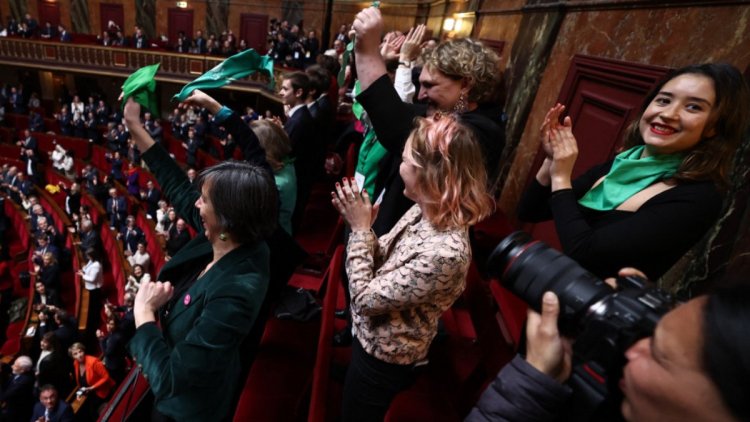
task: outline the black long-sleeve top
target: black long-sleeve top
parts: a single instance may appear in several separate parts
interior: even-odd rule
[[[414,118],[426,115],[427,108],[422,105],[413,105],[402,102],[387,75],[383,75],[365,90],[357,96],[357,101],[361,103],[367,112],[379,141],[388,152],[381,161],[375,189],[376,199],[385,188],[385,190],[376,221],[372,224],[374,232],[379,236],[388,232],[413,203],[403,195],[404,184],[399,174],[401,155],[407,139],[414,126]],[[500,118],[493,119],[487,109],[479,108],[461,115],[461,122],[472,129],[482,150],[489,180],[494,180],[500,167],[500,158],[505,142],[504,131],[498,123]]]
[[[551,188],[543,186],[535,180],[525,192],[518,209],[519,220],[536,222],[553,219],[564,252],[594,274],[602,278],[616,276],[618,270],[627,266],[638,268],[653,280],[658,279],[688,251],[706,232],[718,217],[722,204],[722,196],[713,182],[679,183],[674,187],[656,195],[647,201],[635,212],[615,210],[611,211],[598,211],[579,205],[578,201],[594,184],[597,180],[608,173],[612,165],[611,161],[591,169],[572,183],[572,188],[551,193]]]

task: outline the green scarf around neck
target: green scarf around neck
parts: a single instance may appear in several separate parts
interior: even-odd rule
[[[615,209],[633,195],[661,180],[668,178],[674,174],[684,158],[684,154],[669,154],[657,155],[642,157],[646,146],[640,145],[627,150],[617,155],[609,172],[601,183],[588,191],[578,202],[581,206],[600,211],[610,211]]]

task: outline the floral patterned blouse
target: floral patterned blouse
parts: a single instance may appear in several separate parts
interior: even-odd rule
[[[353,331],[367,353],[385,362],[404,365],[418,362],[426,357],[430,345],[437,332],[438,319],[454,302],[463,291],[471,257],[468,228],[438,231],[428,220],[422,218],[421,209],[415,204],[399,221],[389,233],[378,239],[372,231],[352,232],[348,240],[346,267],[350,288]]]

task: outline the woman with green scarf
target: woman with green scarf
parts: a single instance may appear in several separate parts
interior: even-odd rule
[[[565,117],[561,125],[559,119],[565,107],[559,104],[550,109],[541,128],[542,145],[547,156],[531,186],[526,191],[519,207],[519,218],[523,221],[554,220],[563,251],[600,278],[610,276],[625,266],[640,268],[652,280],[659,278],[703,236],[719,216],[734,153],[748,127],[750,98],[747,82],[736,68],[726,64],[703,64],[685,67],[674,72],[657,86],[647,97],[638,116],[626,133],[626,149],[609,162],[593,168],[574,181],[571,176],[578,152],[570,117]]]

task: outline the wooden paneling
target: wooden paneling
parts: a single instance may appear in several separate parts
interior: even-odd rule
[[[176,44],[179,32],[184,32],[187,37],[191,39],[193,32],[193,11],[190,9],[170,8],[168,11],[168,30],[169,46],[177,45]]]
[[[50,22],[55,29],[60,22],[61,16],[59,3],[43,0],[38,1],[38,22],[40,30],[45,26],[46,22]]]
[[[99,7],[100,15],[100,29],[97,33],[101,33],[107,29],[108,22],[111,20],[124,31],[125,27],[125,22],[123,6],[122,4],[110,3],[101,3]]]
[[[262,54],[266,54],[266,37],[269,19],[268,15],[252,14],[242,14],[240,18],[240,25],[239,38],[244,39],[247,43],[248,47],[253,48]]]

